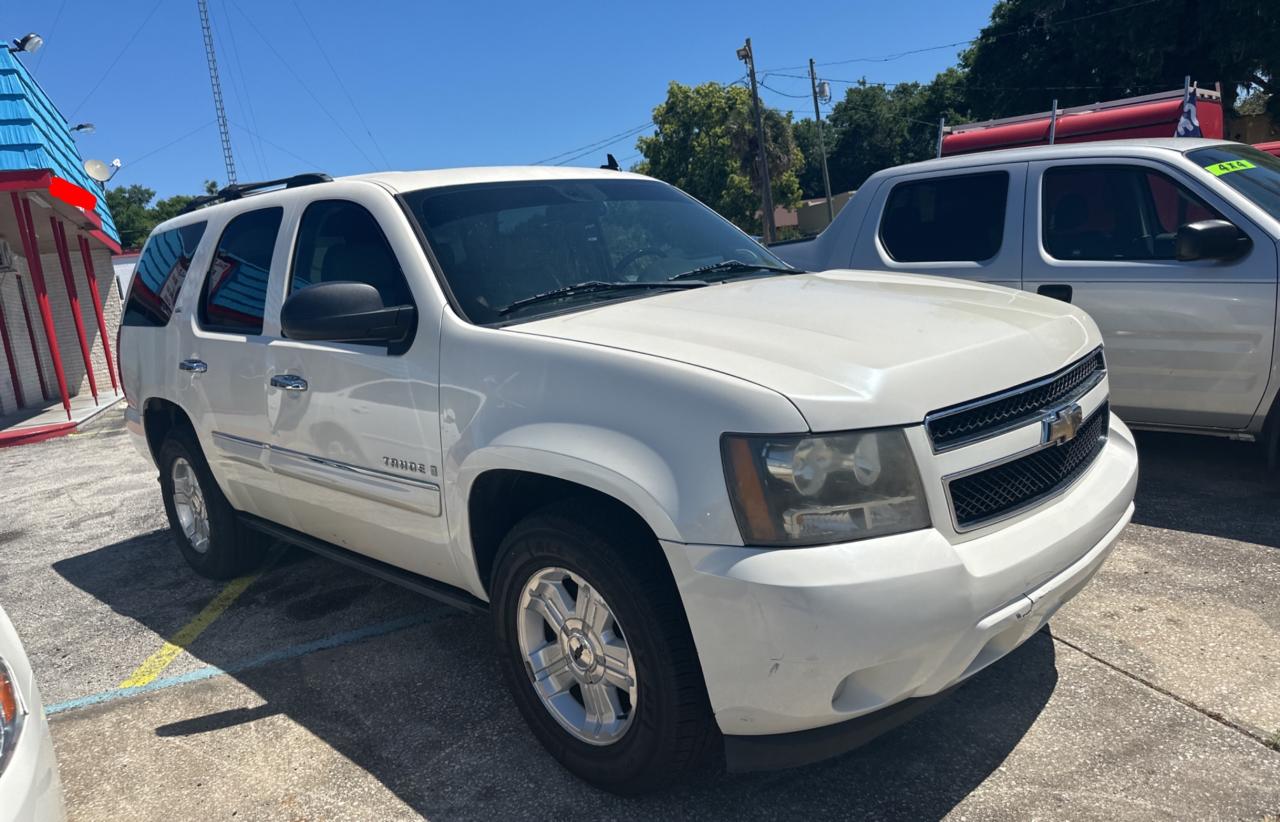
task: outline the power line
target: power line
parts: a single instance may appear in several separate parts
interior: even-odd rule
[[[328,51],[316,35],[309,22],[296,1],[291,3],[317,47],[317,49],[337,81],[339,87],[343,93],[383,162],[384,167],[389,170],[391,165],[377,140],[344,83],[342,77],[333,65],[328,56]]]
[[[555,165],[563,165],[592,151],[600,149],[643,131],[657,124],[650,120],[645,123],[583,146],[569,150],[535,162],[533,165],[540,165],[572,154],[576,155]],[[724,87],[729,87],[743,82],[748,75],[744,74],[734,80],[718,84]]]
[[[908,56],[961,46],[975,44],[981,41],[989,42],[1005,38],[1053,28],[1124,11],[1134,8],[1164,2],[1164,0],[1141,0],[1130,4],[1075,17],[1036,25],[1024,26],[1009,32],[990,35],[983,35],[967,40],[913,49],[891,54],[873,57],[857,57],[817,63],[818,66],[843,65],[860,62],[875,62],[879,63],[895,61]],[[804,69],[805,65],[768,68],[765,73]]]
[[[122,165],[120,173],[129,171],[147,159],[189,138],[215,124],[215,120],[210,120],[172,140],[137,157]]]
[[[105,70],[100,75],[97,82],[71,112],[67,119],[72,120],[83,105],[92,97],[121,59],[130,49],[142,30],[162,4],[164,0],[157,0],[140,24],[135,29],[133,33]]]
[[[232,126],[241,130],[281,152],[297,160],[306,166],[316,170],[322,169],[322,165],[302,157],[288,149],[258,134],[241,124],[231,121]]]
[[[59,23],[66,4],[66,0],[60,2],[52,24],[47,32],[46,40],[54,40],[58,24]],[[35,74],[40,68],[47,49],[41,50],[35,60],[32,70],[32,74]]]
[[[259,130],[251,95],[248,92],[249,83],[244,72],[231,18],[224,1],[222,5],[223,15],[223,24],[228,35],[226,40],[230,45],[232,60],[231,66],[236,71],[230,72],[237,97],[242,109],[247,110],[249,121],[255,131]],[[254,156],[259,168],[261,179],[271,179],[270,174],[260,140],[251,140],[249,144],[254,151]]]
[[[589,151],[611,144],[648,128],[654,124],[650,119],[644,123],[585,145],[536,161],[532,165],[541,165],[567,156],[583,150]]]
[[[333,123],[336,128],[361,155],[370,168],[377,166],[365,151],[350,135],[339,121],[275,47],[271,40],[265,36],[243,9],[235,0],[230,0],[231,4],[240,14],[277,59],[302,87],[321,110]]]

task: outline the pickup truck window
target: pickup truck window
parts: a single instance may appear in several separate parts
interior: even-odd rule
[[[1090,164],[1050,168],[1044,173],[1041,216],[1045,250],[1054,258],[1064,260],[1174,260],[1176,234],[1180,225],[1206,219],[1220,219],[1220,215],[1197,196],[1168,176],[1144,166],[1118,166]]]
[[[1235,144],[1209,147],[1187,153],[1188,158],[1198,165],[1211,171],[1220,182],[1236,190],[1255,203],[1276,219],[1280,221],[1280,158],[1276,157],[1249,146]]]
[[[252,335],[261,334],[269,273],[274,249],[283,213],[283,208],[273,207],[242,213],[228,223],[221,236],[203,286],[199,310],[199,322],[204,329]]]
[[[554,180],[484,184],[428,189],[404,195],[412,217],[417,221],[455,299],[468,319],[481,324],[594,305],[606,300],[631,299],[665,292],[667,279],[702,266],[734,260],[753,266],[785,267],[781,261],[722,218],[680,191],[659,182],[622,178],[614,179]],[[577,290],[560,300],[540,301],[502,315],[502,309],[524,299],[581,283],[592,283],[594,288]],[[760,270],[761,277],[778,273]],[[606,287],[611,283],[626,284],[618,288]]]
[[[121,323],[127,326],[162,327],[169,322],[176,297],[182,285],[207,224],[201,221],[158,233],[151,237],[136,266]]]
[[[301,219],[291,274],[290,293],[316,283],[336,281],[361,282],[374,286],[378,290],[384,306],[412,305],[413,301],[405,276],[389,243],[373,215],[360,204],[343,200],[320,200],[308,205]]]
[[[880,240],[887,252],[896,262],[982,262],[996,257],[1002,243],[1010,174],[999,171],[906,182],[895,185],[888,197],[880,227]]]

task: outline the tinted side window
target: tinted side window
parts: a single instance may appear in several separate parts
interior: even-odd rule
[[[164,327],[170,319],[175,300],[188,271],[197,247],[205,232],[206,222],[199,222],[162,232],[151,237],[135,268],[121,324],[131,326]]]
[[[980,262],[996,257],[1002,243],[1010,175],[1003,171],[908,182],[896,185],[890,193],[880,227],[881,240],[890,257],[899,262]]]
[[[1194,194],[1168,176],[1145,167],[1085,165],[1051,168],[1044,173],[1042,200],[1042,227],[1045,249],[1053,258],[1065,260],[1171,260],[1175,258],[1176,233],[1180,225],[1206,219],[1219,219],[1220,215]]]
[[[314,202],[307,207],[301,220],[293,263],[290,293],[317,283],[339,281],[363,282],[374,286],[381,296],[384,306],[409,305],[413,302],[406,279],[391,247],[375,218],[363,207],[350,201],[326,200]]]
[[[268,281],[274,248],[284,209],[276,207],[243,213],[229,222],[221,236],[204,283],[199,310],[200,323],[204,328],[247,334],[261,334]]]

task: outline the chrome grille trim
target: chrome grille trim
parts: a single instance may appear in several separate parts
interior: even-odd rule
[[[1103,349],[1099,347],[1081,359],[1043,378],[994,394],[964,403],[930,412],[925,418],[925,427],[934,454],[942,453],[994,437],[1032,422],[1064,403],[1078,400],[1099,384],[1107,374]],[[988,423],[982,420],[982,415],[1000,417]]]

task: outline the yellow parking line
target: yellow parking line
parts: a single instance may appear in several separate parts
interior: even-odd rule
[[[198,614],[178,631],[162,648],[152,655],[133,671],[131,675],[119,684],[118,688],[131,688],[146,685],[158,677],[168,665],[226,610],[272,563],[267,562],[258,572],[234,579]]]

